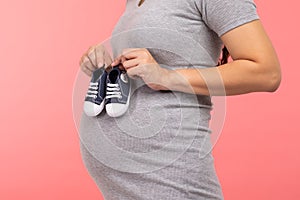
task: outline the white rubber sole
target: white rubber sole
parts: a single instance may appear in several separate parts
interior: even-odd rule
[[[95,104],[91,102],[87,101],[84,102],[84,111],[86,115],[93,117],[94,116],[98,116],[96,115],[100,114],[104,107],[105,103],[104,99],[100,105]]]
[[[107,114],[111,117],[119,117],[126,113],[127,109],[128,110],[130,99],[131,89],[130,87],[128,99],[126,103],[127,104],[111,103],[105,105],[107,106],[105,106]]]

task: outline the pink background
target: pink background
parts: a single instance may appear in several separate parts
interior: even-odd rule
[[[78,61],[84,51],[91,45],[104,40],[109,37],[112,29],[124,9],[125,1],[93,0],[59,0],[47,1],[29,0],[25,1],[10,0],[1,3],[0,18],[1,31],[0,35],[1,77],[0,82],[1,92],[0,117],[1,121],[0,132],[0,199],[11,200],[24,199],[29,200],[101,199],[101,194],[89,176],[81,160],[78,143],[79,141],[72,114],[72,92],[79,66]],[[288,2],[265,0],[256,0],[261,19],[278,53],[281,62],[283,77],[281,86],[277,92],[252,94],[227,98],[227,116],[222,134],[214,150],[216,168],[226,199],[235,200],[265,200],[300,199],[299,181],[300,177],[300,137],[298,112],[300,112],[299,76],[300,70],[298,62],[300,45],[299,38],[300,32],[297,26],[300,15],[298,1],[294,0]]]

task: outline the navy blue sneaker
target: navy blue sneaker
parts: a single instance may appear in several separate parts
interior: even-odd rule
[[[85,98],[84,105],[84,112],[89,116],[96,116],[101,113],[103,109],[105,104],[106,88],[106,84],[107,74],[108,74],[104,69],[104,67],[102,67],[97,69],[93,72],[89,87]]]
[[[106,98],[106,111],[109,116],[114,117],[118,117],[124,114],[127,110],[129,106],[130,94],[131,88],[130,84],[130,80],[125,70],[121,70],[118,65],[112,68],[107,77]]]

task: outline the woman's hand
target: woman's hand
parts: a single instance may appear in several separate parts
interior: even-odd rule
[[[160,66],[155,60],[147,49],[139,48],[131,48],[129,49],[124,49],[121,55],[115,59],[113,63],[112,62],[112,66],[115,66],[121,63],[122,65],[125,69],[126,70],[129,77],[134,78],[138,77],[142,78],[145,83],[151,88],[155,90],[169,90],[165,87],[164,83],[164,79],[166,79],[169,72],[170,71],[166,69],[161,67]]]
[[[93,71],[101,67],[106,67],[112,63],[112,59],[110,56],[110,55],[102,44],[98,44],[93,46],[92,46],[84,53],[79,62],[81,70],[89,76],[91,76]]]

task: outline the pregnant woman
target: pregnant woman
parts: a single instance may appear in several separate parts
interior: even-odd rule
[[[279,87],[281,77],[279,61],[268,37],[260,21],[253,0],[127,0],[125,11],[114,28],[111,40],[113,59],[109,58],[109,54],[103,45],[99,44],[92,47],[83,55],[80,64],[83,71],[90,76],[97,67],[103,64],[121,67],[131,79],[131,95],[127,113],[117,118],[108,116],[104,110],[94,118],[82,113],[80,128],[81,151],[84,164],[106,200],[188,200],[223,199],[222,190],[215,171],[211,148],[209,123],[212,106],[210,95],[238,95],[253,92],[273,92]],[[227,63],[228,52],[232,58],[232,62]],[[223,59],[218,60],[222,51]]]

